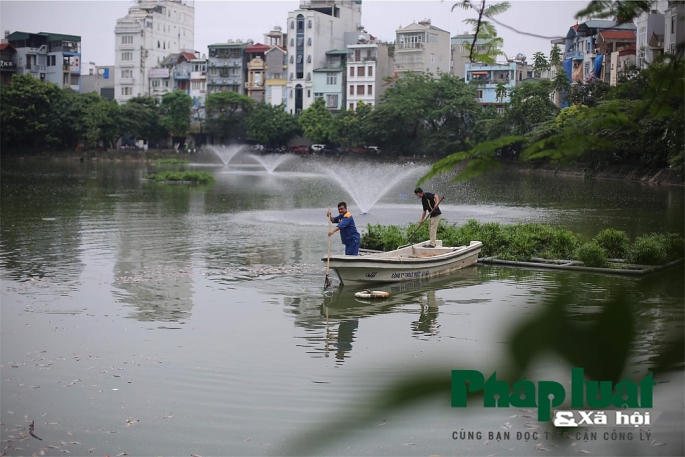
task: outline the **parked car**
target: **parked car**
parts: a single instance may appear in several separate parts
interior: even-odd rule
[[[311,150],[314,152],[318,153],[323,151],[326,147],[326,145],[322,144],[314,144],[311,146]]]
[[[309,153],[309,147],[307,146],[291,146],[289,150],[290,150],[290,152],[301,154],[305,154]]]
[[[363,153],[380,154],[380,149],[376,146],[364,146],[360,147],[347,148],[345,152],[352,153]]]

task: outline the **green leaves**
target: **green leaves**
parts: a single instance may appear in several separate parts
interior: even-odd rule
[[[300,125],[305,136],[311,139],[313,143],[325,144],[335,139],[335,127],[332,114],[326,107],[323,98],[319,98],[308,108],[302,111],[299,120]]]
[[[177,90],[167,93],[163,96],[160,108],[162,116],[159,123],[172,135],[182,137],[186,136],[190,123],[190,110],[193,104],[192,98],[182,90]]]

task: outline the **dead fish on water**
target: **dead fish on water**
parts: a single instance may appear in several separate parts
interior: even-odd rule
[[[33,437],[39,440],[43,440],[42,439],[35,435],[34,432],[34,422],[33,419],[29,425],[29,434]]]

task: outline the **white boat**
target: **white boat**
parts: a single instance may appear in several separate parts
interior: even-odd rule
[[[425,247],[427,241],[386,252],[375,252],[363,254],[358,256],[338,255],[330,257],[330,268],[335,270],[342,284],[346,285],[355,284],[392,282],[430,278],[448,274],[452,272],[475,264],[482,246],[481,241],[471,241],[468,246],[450,247],[442,246],[442,241],[437,239],[435,248]],[[324,263],[329,259],[323,258]]]

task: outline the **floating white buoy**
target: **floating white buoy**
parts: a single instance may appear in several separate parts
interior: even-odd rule
[[[381,291],[374,291],[367,289],[362,291],[358,292],[355,293],[355,297],[362,298],[386,298],[390,296],[389,292]]]

